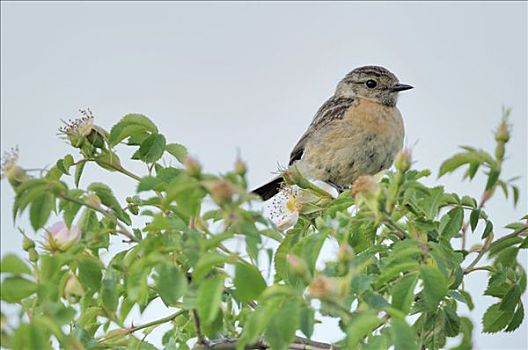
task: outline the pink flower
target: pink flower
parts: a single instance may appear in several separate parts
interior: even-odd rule
[[[72,225],[69,229],[64,222],[57,222],[47,230],[47,241],[45,247],[51,251],[65,251],[76,243],[80,241],[81,236],[81,232],[79,227]]]

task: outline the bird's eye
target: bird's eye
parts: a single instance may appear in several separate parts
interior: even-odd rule
[[[368,88],[372,89],[376,87],[377,86],[377,82],[374,80],[367,80],[369,81],[365,81],[367,82],[365,83]]]

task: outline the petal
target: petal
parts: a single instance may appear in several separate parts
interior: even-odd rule
[[[314,180],[311,182],[323,190],[328,193],[334,198],[336,198],[339,194],[336,188],[326,182],[319,180]]]
[[[277,229],[281,231],[284,231],[294,226],[297,222],[299,218],[299,213],[300,212],[297,211],[290,213],[283,218],[280,222],[276,223]]]

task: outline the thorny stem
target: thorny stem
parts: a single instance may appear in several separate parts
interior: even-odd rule
[[[121,166],[116,165],[112,163],[107,162],[103,160],[99,160],[91,159],[89,160],[102,164],[111,168],[123,174],[128,176],[137,181],[141,181],[141,177],[127,170]]]
[[[119,228],[116,232],[125,236],[131,241],[138,242],[138,240],[124,225],[120,223],[118,219],[108,211],[98,207],[89,204],[77,198],[71,197],[62,193],[58,195],[63,199],[83,206],[87,207],[115,220],[116,223]]]
[[[300,337],[295,337],[295,339],[288,347],[289,350],[340,350],[340,347],[332,344],[324,343],[310,340]],[[208,344],[196,344],[193,348],[193,350],[236,350],[239,340],[240,339],[227,338],[212,342]],[[261,350],[270,349],[270,347],[262,337],[256,343],[249,344],[244,347],[247,350]]]
[[[108,342],[106,341],[117,339],[115,338],[120,338],[140,330],[151,327],[156,326],[172,321],[181,315],[187,312],[186,310],[180,310],[177,312],[162,318],[138,326],[134,326],[123,330],[123,332],[117,333],[101,339],[97,342],[101,343]]]

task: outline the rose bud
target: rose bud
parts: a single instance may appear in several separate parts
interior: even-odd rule
[[[316,276],[312,281],[309,286],[309,292],[311,297],[320,299],[329,297],[337,292],[337,287],[335,282],[331,279],[325,276]]]
[[[79,298],[84,295],[84,290],[77,276],[70,274],[67,278],[64,285],[62,294],[63,298],[71,302],[77,302]]]
[[[406,148],[402,148],[396,156],[395,161],[395,165],[396,169],[402,173],[403,173],[409,170],[411,166],[412,162],[412,155],[410,149]]]
[[[185,161],[184,160],[184,165],[187,172],[191,177],[200,177],[202,169],[201,164],[195,159],[191,157],[187,157]]]

